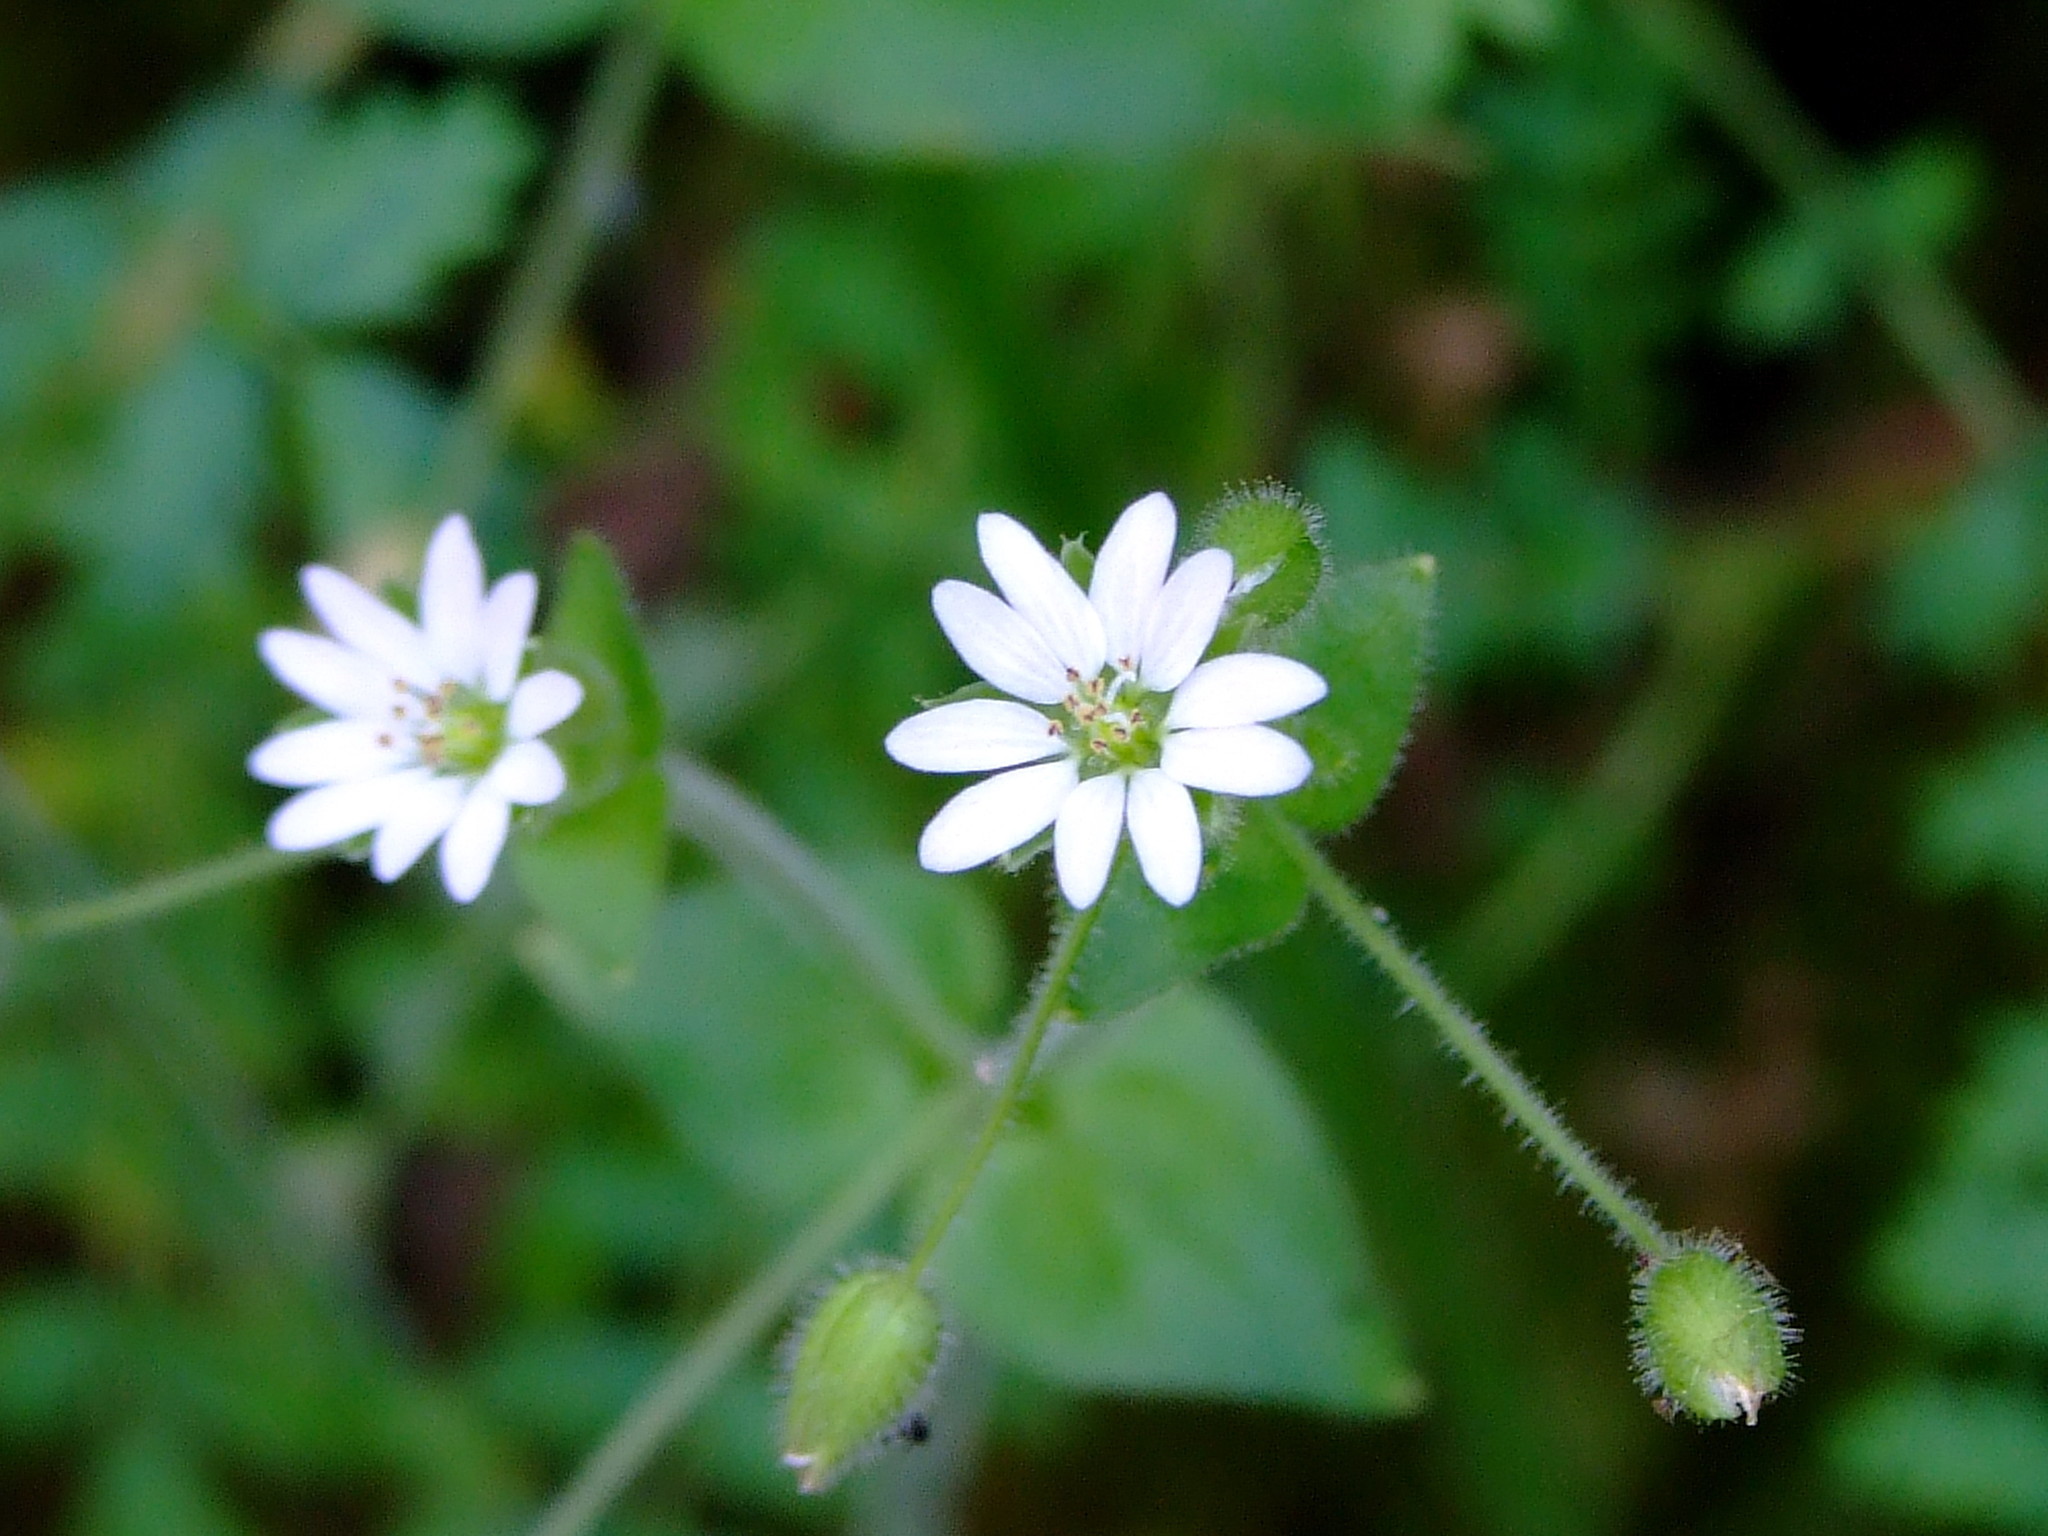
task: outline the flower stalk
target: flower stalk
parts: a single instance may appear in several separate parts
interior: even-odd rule
[[[12,937],[24,944],[55,942],[155,918],[198,903],[225,892],[287,873],[310,861],[307,854],[254,846],[107,894],[75,900],[18,915],[12,919]]]
[[[1676,1255],[1681,1245],[1568,1128],[1561,1117],[1489,1038],[1483,1027],[1450,996],[1422,962],[1401,943],[1384,911],[1364,902],[1306,834],[1277,814],[1268,821],[1278,840],[1304,873],[1314,895],[1436,1029],[1445,1046],[1458,1057],[1556,1171],[1621,1238],[1648,1260],[1665,1261]]]

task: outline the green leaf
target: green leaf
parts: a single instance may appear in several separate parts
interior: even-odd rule
[[[1419,1407],[1422,1392],[1403,1355],[1332,1156],[1297,1091],[1239,1015],[1211,994],[1193,991],[1166,998],[1112,1028],[1076,1039],[1049,1072],[1002,1143],[939,1257],[944,1293],[978,1335],[1042,1375],[1082,1388],[1284,1402],[1352,1414],[1403,1413]]]
[[[2036,908],[2048,900],[2048,725],[2035,721],[2006,722],[1986,743],[1931,773],[1914,822],[1914,858],[1920,874],[1936,887],[1955,891],[1989,884]]]
[[[894,1021],[829,957],[810,949],[744,892],[716,880],[669,899],[656,917],[651,945],[630,987],[618,992],[564,996],[633,1071],[676,1134],[733,1192],[772,1222],[797,1217],[890,1139],[922,1100],[926,1084]],[[565,995],[545,955],[528,954],[549,984]]]
[[[2033,1386],[1986,1381],[1966,1383],[1918,1377],[1893,1380],[1858,1400],[1834,1426],[1826,1449],[1838,1477],[1870,1502],[1901,1515],[1992,1529],[2039,1531],[2048,1520],[2048,1403]]]
[[[316,543],[322,548],[347,549],[395,521],[415,515],[448,415],[448,402],[436,389],[410,371],[374,355],[319,353],[307,360],[294,376],[293,405],[315,522]]]
[[[1732,270],[1724,305],[1724,322],[1737,337],[1756,345],[1771,347],[1797,346],[1833,331],[1848,312],[1853,292],[1852,279],[1829,244],[1808,225],[1788,216],[1764,227],[1738,255]]]
[[[702,0],[668,0],[675,49],[720,95],[750,114],[784,123],[855,152],[947,158],[1156,153],[1247,137],[1309,137],[1354,143],[1416,118],[1450,84],[1467,30],[1462,5],[1446,0],[1363,8],[1333,0],[1286,0],[1254,7],[1218,0],[1163,7],[1136,0],[1102,0],[1082,7],[1051,0],[989,0],[967,7],[941,0],[818,0],[770,9]],[[1412,47],[1412,12],[1426,12],[1450,45]]]
[[[1366,814],[1392,772],[1421,692],[1437,568],[1431,556],[1417,556],[1344,572],[1325,583],[1319,602],[1287,641],[1287,652],[1319,671],[1331,687],[1328,697],[1290,724],[1315,762],[1309,783],[1276,802],[1289,818],[1318,833],[1340,831]]]
[[[596,1441],[660,1370],[674,1346],[668,1339],[647,1329],[593,1321],[547,1323],[518,1327],[487,1345],[474,1365],[477,1393],[499,1419],[550,1444],[573,1449]]]
[[[1941,1150],[1929,1174],[1887,1231],[1875,1254],[1874,1276],[1880,1292],[1896,1313],[1945,1338],[1968,1344],[2005,1340],[2048,1349],[2048,1167],[2048,1019],[2033,1014],[2007,1018],[1948,1114]]]
[[[95,1536],[237,1536],[250,1529],[234,1514],[229,1503],[209,1483],[190,1451],[164,1432],[147,1426],[131,1429],[118,1438],[89,1473],[83,1493],[84,1513],[79,1527]]]
[[[568,770],[573,793],[585,796],[605,795],[658,754],[665,734],[660,698],[623,577],[604,542],[586,532],[575,538],[563,563],[542,645],[544,660],[578,675],[587,690],[583,706],[549,737]]]
[[[239,569],[246,558],[254,507],[268,480],[265,405],[260,383],[251,367],[218,339],[202,332],[169,359],[119,406],[91,472],[63,514],[59,535],[86,548],[95,560],[95,585],[101,598],[127,612],[160,612],[180,598]]]
[[[456,57],[518,57],[558,50],[592,33],[620,9],[619,0],[345,0],[346,8],[390,38]]]
[[[508,230],[514,199],[537,161],[533,133],[504,97],[472,84],[427,101],[382,96],[368,101],[337,122],[319,125],[253,199],[245,232],[244,276],[255,295],[308,326],[361,326],[419,319],[448,271],[497,250]]]
[[[2040,594],[2048,579],[2048,440],[1987,468],[1957,494],[1947,509],[1920,529],[1890,573],[1881,620],[1894,649],[1963,677],[1982,676],[2009,667],[2040,622]]]
[[[1103,906],[1076,965],[1070,994],[1080,1015],[1093,1020],[1111,1019],[1231,958],[1282,936],[1297,922],[1306,899],[1306,879],[1257,816],[1252,816],[1226,841],[1214,874],[1188,907],[1174,908],[1161,901],[1146,885],[1133,857],[1122,858],[1102,900]]]
[[[14,1287],[0,1301],[0,1431],[15,1442],[72,1434],[93,1422],[120,1369],[125,1338],[119,1317],[105,1296],[84,1287]]]
[[[85,184],[44,183],[23,185],[0,198],[0,424],[9,423],[62,371],[87,354],[119,257],[117,206],[101,188]]]
[[[620,985],[627,981],[640,955],[662,897],[669,855],[666,784],[658,765],[648,764],[633,771],[618,787],[597,800],[539,820],[511,844],[513,867],[526,898],[555,929],[584,952],[587,966],[606,983]]]

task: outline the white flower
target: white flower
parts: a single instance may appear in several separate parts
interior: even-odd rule
[[[267,825],[268,842],[280,850],[310,850],[373,832],[370,867],[379,880],[395,881],[438,839],[442,879],[456,902],[471,902],[485,886],[507,837],[512,807],[548,804],[563,793],[567,779],[556,753],[538,737],[567,719],[582,703],[582,684],[565,672],[550,670],[519,678],[538,591],[531,572],[507,574],[486,592],[482,559],[465,517],[446,517],[429,544],[420,585],[417,625],[335,569],[311,564],[300,573],[303,593],[332,638],[288,629],[266,630],[257,644],[264,661],[284,684],[335,718],[272,736],[250,754],[248,770],[264,783],[304,789],[280,806]]]
[[[1100,897],[1126,824],[1146,882],[1167,903],[1184,906],[1195,895],[1203,856],[1191,788],[1236,796],[1276,796],[1304,783],[1313,765],[1298,742],[1262,724],[1312,705],[1328,692],[1321,675],[1292,659],[1260,653],[1227,654],[1203,663],[1232,586],[1232,557],[1223,549],[1204,549],[1169,573],[1177,519],[1170,499],[1156,491],[1129,506],[1105,539],[1086,595],[1022,525],[1002,513],[984,513],[977,524],[981,554],[1003,597],[961,581],[942,581],[932,593],[935,616],[959,655],[980,677],[1021,701],[974,699],[942,705],[901,722],[884,741],[895,761],[926,773],[1003,770],[957,794],[930,820],[919,842],[920,863],[930,871],[951,872],[975,867],[1024,844],[1051,825],[1058,884],[1072,906],[1085,909]]]

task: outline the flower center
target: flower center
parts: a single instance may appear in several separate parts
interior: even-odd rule
[[[410,739],[423,766],[454,775],[477,775],[487,770],[504,749],[507,707],[450,680],[434,690],[424,690],[402,682],[395,684],[397,697],[391,707],[392,726],[380,740],[389,745]]]
[[[1158,765],[1167,697],[1142,691],[1133,672],[1113,664],[1088,680],[1069,669],[1069,692],[1062,701],[1064,716],[1052,726],[1065,740],[1086,773],[1141,769]]]

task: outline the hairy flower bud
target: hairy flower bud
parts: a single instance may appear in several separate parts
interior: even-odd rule
[[[790,1341],[788,1395],[785,1405],[782,1462],[797,1471],[801,1490],[807,1493],[823,1492],[861,1454],[886,1442],[913,1407],[936,1366],[944,1333],[937,1304],[903,1267],[891,1263],[857,1270],[834,1281],[795,1330]]]
[[[1762,1403],[1785,1386],[1791,1373],[1790,1346],[1798,1339],[1780,1290],[1767,1272],[1727,1237],[1685,1237],[1673,1256],[1645,1261],[1634,1284],[1635,1361],[1641,1386],[1666,1415],[1682,1412],[1707,1421],[1741,1420],[1753,1426]]]
[[[1291,490],[1275,482],[1266,482],[1230,493],[1206,510],[1196,529],[1196,547],[1219,547],[1231,554],[1235,576],[1222,633],[1228,650],[1252,627],[1280,625],[1309,605],[1326,573],[1327,561],[1322,541],[1321,513]]]

